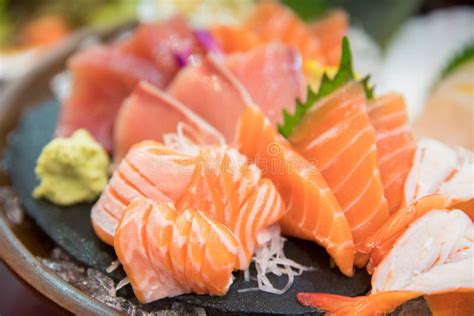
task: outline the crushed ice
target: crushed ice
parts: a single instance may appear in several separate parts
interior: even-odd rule
[[[201,307],[197,307],[181,302],[175,302],[163,309],[151,312],[144,311],[136,300],[129,300],[123,297],[117,296],[117,291],[128,283],[125,279],[115,284],[114,280],[106,274],[92,268],[87,268],[75,262],[60,248],[54,248],[51,253],[49,258],[38,258],[46,267],[53,271],[66,282],[88,294],[106,305],[129,315],[140,316],[164,316],[193,315],[206,315],[205,310]],[[119,267],[118,261],[114,261],[106,270],[111,272]]]

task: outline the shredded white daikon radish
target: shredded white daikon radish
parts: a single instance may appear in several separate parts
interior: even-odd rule
[[[106,268],[106,272],[109,273],[110,273],[116,270],[120,265],[120,264],[119,260],[114,260],[110,265],[110,266]]]
[[[286,257],[284,253],[284,244],[286,239],[281,236],[279,225],[271,225],[264,234],[260,234],[257,239],[259,246],[256,250],[252,260],[254,262],[257,273],[256,281],[258,286],[238,290],[240,293],[259,290],[279,295],[285,293],[292,285],[294,281],[294,277],[300,275],[305,271],[315,270],[314,268],[304,266]],[[282,276],[285,275],[288,279],[287,284],[281,289],[275,288],[275,287],[267,276],[268,273],[272,273],[278,276]],[[248,268],[244,273],[244,277],[246,281],[253,279],[250,275]]]
[[[128,277],[123,278],[120,282],[119,280],[119,282],[116,286],[115,290],[117,291],[121,289],[123,287],[129,284],[130,283]]]
[[[177,133],[168,133],[163,135],[164,145],[169,148],[177,151],[194,155],[198,154],[199,150],[199,146],[194,143],[190,138],[185,135],[185,128],[190,128],[185,123],[179,122],[177,126]]]

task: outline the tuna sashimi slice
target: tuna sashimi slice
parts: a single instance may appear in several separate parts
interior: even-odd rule
[[[200,63],[183,69],[169,86],[168,91],[172,96],[187,106],[221,132],[229,143],[233,141],[238,119],[248,105],[258,104],[274,124],[281,120],[283,108],[291,110],[297,98],[303,99],[305,86],[299,54],[293,49],[281,44],[274,43],[259,47],[245,53],[237,53],[229,56],[223,60],[210,56]]]
[[[248,91],[254,101],[269,118],[274,125],[282,121],[283,108],[292,112],[296,99],[304,100],[306,96],[306,86],[303,74],[301,57],[297,50],[279,43],[271,43],[256,48],[245,53],[236,53],[229,56],[226,60],[226,64],[229,69]]]
[[[239,116],[250,101],[247,91],[234,79],[229,78],[229,74],[219,62],[209,57],[201,63],[187,67],[180,71],[168,88],[168,93],[175,98],[187,106],[191,110],[203,118],[223,134],[227,142],[231,141],[235,131],[235,127]]]
[[[160,72],[150,63],[129,53],[125,53],[114,47],[98,46],[78,53],[69,60],[68,66],[73,75],[73,84],[71,94],[61,109],[56,134],[60,136],[69,136],[79,128],[86,128],[109,152],[112,147],[112,135],[115,118],[124,98],[130,93],[139,81],[144,80],[158,87],[164,86],[165,82]]]
[[[401,95],[394,93],[390,93],[369,102],[368,109],[370,120],[376,131],[377,145],[377,154],[378,164],[385,193],[391,214],[399,209],[403,202],[404,190],[405,181],[411,168],[415,151],[415,145],[408,122],[405,101]]]
[[[337,199],[351,227],[355,247],[362,244],[388,220],[389,212],[377,163],[376,140],[376,132],[369,119],[366,109],[366,101],[364,91],[360,84],[353,82],[342,87],[337,91],[315,104],[303,118],[302,122],[295,128],[289,138],[290,142],[299,153],[318,167]],[[356,256],[356,266],[364,266],[367,258],[363,256]]]
[[[194,157],[173,151],[156,142],[146,141],[135,145],[121,161],[114,173],[109,183],[92,209],[91,216],[93,227],[97,235],[105,242],[112,245],[116,227],[126,208],[131,201],[136,198],[149,198],[159,202],[167,202],[174,201],[183,194],[188,185],[197,162]]]
[[[286,205],[287,213],[280,222],[284,234],[316,242],[324,247],[334,260],[339,269],[346,275],[351,276],[353,271],[354,250],[352,236],[348,222],[337,201],[318,169],[293,150],[287,141],[280,136],[262,112],[257,107],[249,107],[244,113],[241,119],[236,139],[236,145],[239,150],[262,169],[264,176],[272,180],[279,191]]]
[[[184,105],[169,95],[145,82],[141,82],[132,93],[125,101],[118,114],[115,125],[114,140],[114,160],[119,162],[133,145],[144,140],[150,140],[163,141],[163,134],[176,132],[178,124],[184,124],[187,137],[197,144],[222,144],[224,140],[221,134],[200,117]]]
[[[112,148],[112,141],[115,119],[122,102],[132,91],[139,81],[146,81],[155,86],[162,88],[166,86],[180,68],[175,59],[178,54],[186,56],[190,54],[203,52],[192,31],[182,17],[176,17],[164,22],[139,26],[130,38],[107,46],[96,47],[79,52],[72,57],[68,64],[73,76],[72,94],[62,108],[57,130],[58,136],[68,136],[79,128],[87,128],[99,142],[110,152]]]
[[[198,64],[189,66],[180,71],[168,88],[167,91],[170,95],[184,104],[192,111],[204,119],[223,134],[227,142],[230,142],[235,132],[235,128],[238,118],[248,104],[253,102],[245,89],[232,75],[221,62],[214,57],[210,56]]]
[[[202,212],[188,209],[178,214],[172,204],[156,203],[148,199],[135,199],[128,207],[119,223],[114,241],[115,251],[127,274],[135,294],[141,303],[148,303],[166,297],[170,297],[192,292],[200,294],[221,295],[226,294],[233,280],[232,272],[237,256],[237,242],[231,231],[225,226],[210,219]]]
[[[186,193],[178,201],[176,205],[179,210],[190,208],[202,210],[212,219],[224,224],[234,233],[239,245],[238,258],[235,269],[245,270],[249,267],[251,258],[257,245],[258,236],[266,232],[267,227],[278,222],[285,213],[284,203],[279,193],[271,181],[267,179],[262,179],[261,172],[255,165],[249,163],[245,157],[232,148],[226,146],[214,147],[205,147],[201,149],[200,157],[201,161],[197,167]]]
[[[176,59],[177,56],[189,56],[193,54],[201,54],[205,52],[197,40],[191,28],[186,22],[185,18],[181,16],[176,16],[166,21],[158,23],[143,24],[139,26],[130,38],[118,44],[121,50],[125,51],[152,63],[156,69],[160,71],[166,83],[170,82],[181,66]]]

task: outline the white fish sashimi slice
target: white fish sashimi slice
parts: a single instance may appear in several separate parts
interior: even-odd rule
[[[405,182],[405,201],[407,205],[411,202],[424,196],[436,193],[436,192],[444,181],[453,171],[457,165],[457,155],[456,151],[440,142],[433,139],[422,139],[418,144],[412,168]]]
[[[459,288],[474,288],[474,273],[472,266],[474,259],[474,242],[473,235],[474,225],[471,219],[461,210],[432,210],[412,224],[397,241],[390,252],[375,270],[372,280],[372,293],[395,290],[405,290],[420,291],[427,294],[440,291]]]
[[[452,148],[434,139],[424,138],[418,144],[412,167],[405,183],[405,203],[406,205],[425,196],[438,193],[446,195],[452,198],[467,200],[474,197],[474,154],[469,150],[462,148]]]
[[[466,200],[474,198],[474,154],[468,150],[459,147],[458,151],[458,167],[453,176],[441,185],[438,193],[444,194],[453,198],[458,198],[464,200]]]

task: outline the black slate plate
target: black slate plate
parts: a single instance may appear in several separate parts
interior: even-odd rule
[[[93,204],[82,204],[65,208],[32,198],[31,193],[38,182],[34,174],[36,160],[45,144],[49,142],[52,137],[56,123],[59,106],[57,102],[50,101],[31,110],[24,115],[17,130],[11,135],[6,154],[7,170],[26,211],[46,233],[60,246],[85,265],[104,271],[116,257],[112,248],[100,241],[95,235],[90,223],[90,209]],[[256,286],[253,282],[245,282],[241,272],[235,273],[235,280],[228,294],[224,297],[185,295],[175,298],[203,306],[209,311],[214,313],[226,312],[256,314],[302,314],[314,312],[316,310],[299,305],[295,298],[296,292],[322,292],[335,293],[353,296],[362,294],[368,290],[370,277],[362,270],[356,272],[354,278],[346,278],[338,270],[329,268],[329,257],[322,248],[310,242],[290,238],[284,247],[287,256],[302,264],[316,267],[315,271],[306,272],[296,279],[291,289],[283,295],[277,295],[261,292],[238,293],[238,289]],[[286,282],[285,278],[273,277],[274,283],[282,288]],[[159,303],[146,305],[146,310],[153,310]],[[118,273],[115,278],[121,277]]]

